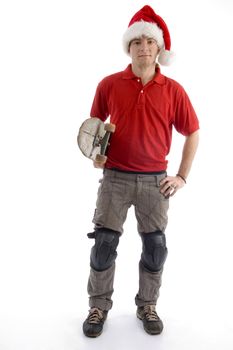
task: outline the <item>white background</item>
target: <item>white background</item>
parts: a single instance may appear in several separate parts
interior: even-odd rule
[[[191,350],[233,349],[232,298],[232,176],[231,172],[232,152],[232,37],[233,2],[229,0],[157,0],[148,2],[166,22],[170,30],[173,50],[177,56],[176,62],[169,68],[162,68],[163,73],[178,81],[185,87],[200,119],[201,139],[199,148],[187,186],[171,200],[167,238],[169,254],[165,269],[158,310],[165,324],[164,333],[156,338],[146,335],[135,315],[134,297],[137,290],[137,266],[140,255],[140,240],[137,233],[133,210],[130,210],[118,252],[114,299],[114,305],[102,336],[96,340],[84,338],[81,327],[88,310],[86,287],[89,270],[89,252],[93,242],[86,238],[86,233],[92,230],[92,218],[101,171],[93,168],[91,162],[82,156],[76,144],[76,137],[81,122],[88,117],[97,83],[106,75],[125,69],[130,59],[122,52],[121,39],[133,14],[146,4],[143,0],[89,0],[85,1],[57,0],[2,0],[0,4],[0,220],[0,350],[35,350],[140,349],[145,348]],[[179,164],[184,137],[174,134],[173,145],[169,158],[169,174],[175,174]]]

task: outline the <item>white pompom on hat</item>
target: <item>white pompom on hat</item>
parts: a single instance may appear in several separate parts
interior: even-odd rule
[[[155,39],[160,50],[158,58],[158,62],[162,65],[168,66],[173,62],[174,58],[174,53],[170,50],[171,46],[171,41],[169,32],[166,24],[162,18],[155,13],[153,9],[150,6],[146,5],[134,15],[129,23],[128,28],[125,33],[123,37],[123,43],[124,51],[129,55],[129,45],[132,40],[144,36]]]

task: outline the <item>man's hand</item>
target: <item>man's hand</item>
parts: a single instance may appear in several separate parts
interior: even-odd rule
[[[107,156],[102,154],[97,154],[95,158],[95,160],[93,160],[93,164],[95,168],[103,169],[104,168],[107,161]]]
[[[178,175],[176,176],[168,176],[161,181],[160,184],[160,192],[167,198],[174,195],[175,193],[185,185],[185,181],[179,176]]]
[[[105,161],[103,164],[103,162],[99,162],[95,160],[93,162],[93,166],[96,168],[100,169],[104,169],[105,165]]]

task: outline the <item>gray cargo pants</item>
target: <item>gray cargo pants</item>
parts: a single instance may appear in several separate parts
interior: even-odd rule
[[[159,230],[164,232],[167,225],[167,213],[169,206],[169,199],[167,199],[160,193],[159,186],[161,180],[166,176],[166,172],[157,175],[127,173],[105,169],[103,178],[100,182],[95,212],[93,222],[96,228],[106,228],[123,233],[123,225],[126,219],[128,210],[132,204],[135,208],[135,214],[137,221],[139,233],[147,233]],[[111,267],[104,271],[97,271],[91,268],[88,284],[89,303],[90,307],[97,307],[103,310],[109,310],[112,306],[112,299],[115,268],[115,262]],[[139,289],[137,294],[135,300],[137,306],[143,306],[149,304],[156,304],[159,294],[159,289],[161,285],[162,269],[158,272],[152,272],[148,270],[139,262]]]

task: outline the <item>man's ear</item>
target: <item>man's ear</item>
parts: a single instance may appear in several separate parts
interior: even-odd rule
[[[131,57],[130,49],[131,43],[130,41],[128,48],[128,55]]]

